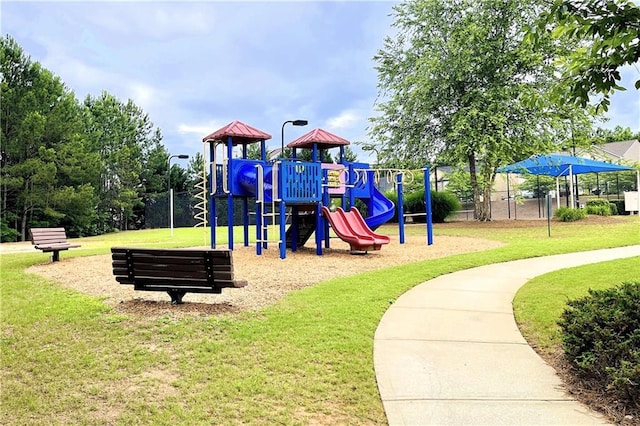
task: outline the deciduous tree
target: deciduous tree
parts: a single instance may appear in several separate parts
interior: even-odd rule
[[[379,116],[372,118],[371,135],[381,147],[378,160],[390,166],[419,167],[437,160],[454,166],[467,165],[470,175],[476,218],[483,221],[490,218],[490,196],[497,166],[522,159],[532,154],[551,150],[561,121],[557,120],[557,106],[549,101],[547,95],[553,79],[554,66],[548,59],[557,47],[549,43],[537,51],[523,41],[526,25],[534,20],[542,9],[533,1],[416,0],[404,2],[394,8],[396,35],[387,38],[375,58],[379,79]],[[566,114],[584,114],[573,109]]]

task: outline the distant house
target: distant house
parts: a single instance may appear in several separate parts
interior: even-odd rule
[[[586,154],[592,154],[591,158],[606,161],[610,160],[617,163],[640,164],[640,141],[635,139],[624,141],[607,143],[602,145],[596,145],[590,153],[585,153],[584,157],[589,156]]]

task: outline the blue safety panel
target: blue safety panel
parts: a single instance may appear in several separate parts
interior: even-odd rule
[[[216,169],[216,186],[214,195],[218,196],[225,195],[223,191],[223,185],[222,187],[224,177],[223,174],[223,169],[221,164],[216,164],[215,171]]]
[[[279,164],[280,188],[282,200],[287,203],[316,202],[320,202],[322,198],[322,174],[321,163],[314,163],[284,160]]]
[[[367,199],[371,197],[373,185],[373,180],[374,178],[372,170],[366,172],[366,180],[364,177],[364,173],[362,169],[370,169],[369,164],[365,163],[349,163],[350,169],[350,179],[354,179],[355,180],[353,189],[355,198]],[[357,173],[353,172],[353,175],[351,172],[354,169],[359,169]]]

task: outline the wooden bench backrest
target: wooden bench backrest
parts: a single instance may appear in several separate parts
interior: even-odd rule
[[[112,259],[113,273],[119,283],[124,284],[131,284],[149,287],[173,285],[183,287],[196,287],[206,285],[220,288],[227,287],[235,287],[239,285],[234,280],[231,250],[217,250],[145,249],[112,247]]]
[[[61,228],[31,228],[30,231],[31,236],[32,244],[36,245],[52,245],[64,243],[67,243],[67,238],[66,233],[64,228],[60,227]]]

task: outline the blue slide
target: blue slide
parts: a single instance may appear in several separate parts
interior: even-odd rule
[[[395,206],[393,202],[387,198],[375,187],[373,187],[370,201],[368,205],[369,210],[369,214],[365,221],[368,226],[373,230],[392,219],[395,212]]]
[[[237,182],[243,191],[244,195],[256,196],[257,168],[255,167],[256,161],[252,164],[243,164],[238,170],[236,176]],[[271,194],[272,192],[272,165],[264,165],[264,202],[272,202]]]

